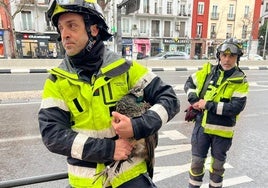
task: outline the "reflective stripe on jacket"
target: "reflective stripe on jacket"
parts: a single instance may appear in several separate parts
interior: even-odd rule
[[[66,58],[59,67],[51,70],[51,74],[46,81],[42,98],[41,108],[39,112],[39,123],[43,141],[49,150],[53,152],[68,156],[68,174],[70,184],[74,187],[87,187],[102,188],[103,178],[99,178],[93,185],[94,175],[103,170],[105,166],[113,161],[113,155],[115,145],[114,138],[116,136],[111,124],[111,112],[115,110],[116,103],[120,98],[128,93],[130,89],[137,86],[145,88],[144,94],[145,100],[154,105],[140,118],[131,119],[135,138],[138,139],[146,137],[155,132],[164,124],[176,115],[179,110],[179,103],[171,86],[164,85],[159,78],[145,67],[135,62],[128,62],[124,59],[115,57],[109,53],[104,56],[104,61],[99,73],[93,76],[90,83],[81,80],[76,72],[72,68]],[[116,187],[148,171],[144,159],[140,158],[133,158],[131,163],[125,161],[122,166],[122,171],[110,181],[112,186]],[[142,125],[144,131],[139,130]],[[113,60],[109,59],[111,56]]]
[[[204,128],[204,132],[210,134],[217,135],[222,137],[231,138],[233,137],[234,129],[238,115],[244,108],[246,104],[246,100],[248,92],[248,83],[243,72],[236,68],[233,74],[222,82],[224,71],[218,70],[220,75],[217,81],[219,85],[216,87],[209,84],[205,94],[204,99],[207,101],[206,108],[203,113],[202,121],[202,125]],[[211,72],[218,65],[214,65],[207,63],[203,65],[203,69],[198,71],[191,76],[192,78],[193,86],[190,86],[187,92],[188,96],[199,96],[205,81]]]

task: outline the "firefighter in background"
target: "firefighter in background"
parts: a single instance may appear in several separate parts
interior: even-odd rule
[[[230,149],[231,145],[237,118],[240,113],[244,110],[246,104],[248,91],[248,84],[245,73],[238,67],[239,59],[243,54],[241,45],[236,39],[230,38],[218,46],[216,55],[218,62],[217,66],[210,63],[205,63],[202,69],[189,76],[184,86],[184,89],[187,94],[188,100],[194,109],[198,111],[195,121],[195,126],[192,133],[191,143],[192,145],[192,152],[191,167],[189,173],[189,188],[197,188],[201,186],[203,177],[205,173],[205,162],[209,149],[211,149],[211,162],[209,188],[221,188],[222,186],[224,171],[224,165],[227,157],[226,153]]]
[[[155,133],[179,112],[179,101],[172,87],[166,84],[156,75],[145,67],[135,61],[129,61],[106,48],[103,41],[107,40],[112,36],[109,32],[99,5],[93,0],[51,0],[47,15],[57,29],[61,41],[66,52],[64,59],[59,66],[50,70],[50,74],[45,83],[42,98],[41,107],[39,113],[39,126],[44,144],[51,152],[67,156],[69,186],[77,188],[100,188],[104,187],[115,188],[152,188],[156,187],[149,176],[145,156],[134,157],[130,156],[133,146],[128,138],[140,139],[145,138]],[[136,117],[131,118],[115,111],[117,102],[133,88],[140,88],[142,92],[142,99],[149,103],[151,107],[145,112]],[[108,183],[105,176],[96,176],[112,163],[122,160],[120,171],[110,174]]]

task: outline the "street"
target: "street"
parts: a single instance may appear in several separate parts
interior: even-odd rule
[[[50,153],[45,147],[42,142],[38,126],[37,115],[40,104],[40,98],[33,101],[7,101],[0,103],[0,159],[0,181],[4,181],[48,174],[66,172],[65,157]],[[250,84],[250,90],[246,109],[242,112],[238,121],[232,147],[228,153],[224,183],[224,187],[239,188],[261,188],[268,187],[267,177],[268,161],[267,135],[268,135],[267,117],[268,113],[268,101],[266,100],[268,88],[268,70],[246,70],[247,78]],[[188,105],[185,94],[183,90],[183,85],[186,79],[193,71],[163,71],[161,72],[156,72],[163,80],[171,84],[174,88],[181,102],[181,110],[179,114],[166,125],[161,128],[159,132],[159,144],[156,150],[156,161],[155,172],[153,180],[159,188],[186,188],[188,183],[188,173],[191,157],[190,146],[191,132],[194,123],[188,123],[184,121],[184,111]],[[0,92],[33,91],[42,90],[42,86],[47,74],[20,74],[12,75],[2,74],[0,81],[0,85],[5,87],[0,87]],[[27,186],[21,186],[26,188],[33,187],[43,188],[48,187],[64,187],[68,184],[66,179],[52,182]],[[209,159],[207,162],[207,169],[202,188],[207,188],[209,179],[208,177]]]

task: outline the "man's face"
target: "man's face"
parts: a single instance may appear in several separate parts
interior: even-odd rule
[[[220,63],[224,71],[225,70],[229,70],[236,66],[236,64],[238,56],[234,54],[221,52],[220,55]]]
[[[58,22],[58,28],[60,32],[61,37],[63,46],[68,56],[73,56],[77,54],[83,49],[84,49],[89,39],[86,30],[84,21],[82,16],[78,14],[74,13],[65,13],[61,15],[60,16]]]

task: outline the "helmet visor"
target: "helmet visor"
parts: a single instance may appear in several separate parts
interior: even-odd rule
[[[228,43],[224,43],[226,44],[222,44],[219,50],[221,52],[225,54],[238,54],[239,49],[238,48],[236,45]]]

